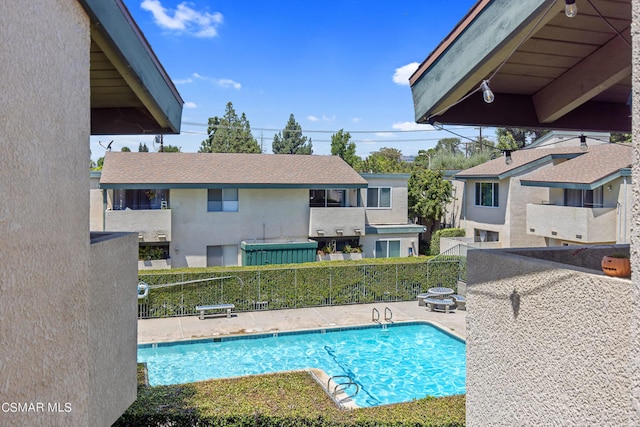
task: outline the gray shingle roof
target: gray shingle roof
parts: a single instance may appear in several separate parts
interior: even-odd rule
[[[512,165],[507,165],[503,156],[482,164],[457,173],[455,177],[459,179],[490,178],[500,179],[540,165],[546,164],[551,161],[552,156],[568,156],[568,160],[556,165],[552,168],[546,168],[528,175],[525,179],[529,181],[587,183],[591,183],[603,178],[631,165],[631,146],[622,144],[606,144],[590,144],[587,151],[581,151],[579,147],[562,147],[546,149],[526,149],[512,152]]]
[[[543,169],[527,176],[521,181],[529,181],[555,183],[592,184],[618,172],[621,169],[630,168],[632,161],[632,149],[630,144],[599,144],[589,146],[588,151],[576,157],[556,165],[552,168]]]
[[[165,184],[170,188],[172,184],[184,187],[196,187],[214,184],[256,187],[262,186],[277,187],[314,187],[323,186],[366,187],[367,183],[360,175],[338,156],[217,153],[154,153],[108,152],[105,157],[100,184],[108,187]]]

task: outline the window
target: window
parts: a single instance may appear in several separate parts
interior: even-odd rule
[[[238,189],[226,189],[208,189],[208,199],[207,210],[210,212],[238,212]]]
[[[312,189],[309,193],[309,207],[347,207],[347,201],[346,190],[336,189]]]
[[[499,233],[494,231],[477,229],[474,229],[474,238],[475,236],[474,242],[499,242]]]
[[[367,208],[391,208],[391,187],[381,187],[377,188],[376,187],[372,188],[367,188]]]
[[[378,240],[375,244],[375,257],[379,258],[400,257],[400,240]]]
[[[475,185],[475,206],[492,207],[499,207],[499,183],[484,183],[477,182]]]
[[[136,210],[149,210],[160,209],[168,207],[169,199],[169,189],[138,189],[134,190],[114,189],[113,192],[113,200],[112,202],[113,210],[123,210],[127,209]]]
[[[599,187],[593,190],[565,189],[564,192],[564,206],[578,207],[595,208],[603,207],[603,187]]]

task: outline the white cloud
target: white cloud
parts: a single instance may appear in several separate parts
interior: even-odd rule
[[[311,115],[310,114],[307,118],[309,121],[314,122],[318,121],[319,120],[318,117]]]
[[[202,11],[198,11],[192,8],[185,2],[179,4],[174,11],[163,7],[159,0],[144,0],[141,4],[141,9],[151,12],[157,25],[162,28],[192,35],[196,37],[209,38],[217,36],[217,28],[223,21],[223,16],[220,12],[211,13]]]
[[[193,81],[192,79],[188,78],[186,79],[179,79],[173,80],[173,83],[178,85],[183,84],[192,83]]]
[[[188,101],[184,103],[184,108],[192,109],[197,108],[197,104],[193,103],[195,102]]]
[[[393,76],[393,82],[400,85],[409,85],[409,77],[416,71],[420,64],[417,62],[412,62],[396,69]]]
[[[233,88],[237,90],[241,89],[241,84],[230,79],[219,79],[214,82],[216,83],[220,86],[226,88]]]
[[[407,131],[420,130],[429,131],[434,129],[432,125],[419,124],[414,122],[410,122],[400,122],[392,124],[392,128],[398,130],[403,131]]]
[[[394,137],[395,135],[394,133],[390,132],[378,132],[374,134],[377,135],[375,136],[386,138],[390,137]]]

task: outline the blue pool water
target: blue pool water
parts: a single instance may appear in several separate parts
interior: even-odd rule
[[[345,328],[239,337],[233,337],[174,343],[139,345],[138,350],[138,361],[147,363],[150,385],[186,383],[215,378],[222,378],[309,368],[322,368],[329,376],[350,375],[360,386],[360,391],[354,398],[356,405],[363,407],[402,402],[427,396],[443,396],[465,393],[466,361],[464,342],[427,323],[391,324],[385,329],[379,325],[367,327]]]

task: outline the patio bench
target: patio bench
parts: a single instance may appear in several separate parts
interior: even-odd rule
[[[231,310],[236,306],[233,304],[216,304],[212,305],[208,305],[196,306],[196,310],[199,311],[199,319],[202,320],[205,318],[205,311],[212,310],[226,310],[226,317],[231,317]]]
[[[455,307],[455,302],[451,299],[426,298],[425,297],[425,302],[430,311],[439,311],[443,312],[448,313],[451,306]]]

